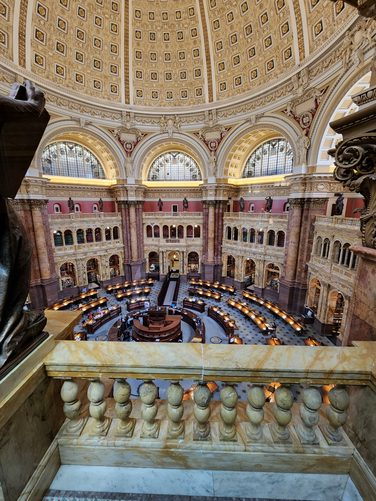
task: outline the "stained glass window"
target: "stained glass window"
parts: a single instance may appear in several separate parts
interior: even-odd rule
[[[253,152],[246,163],[243,174],[244,178],[290,173],[292,172],[294,158],[291,145],[284,138],[278,138],[276,139],[270,140],[262,144],[255,150]]]
[[[105,173],[99,161],[93,153],[83,146],[74,142],[64,141],[60,141],[48,145],[44,150],[42,154],[42,165],[43,173],[47,175],[52,175],[74,177],[84,178],[105,179]]]

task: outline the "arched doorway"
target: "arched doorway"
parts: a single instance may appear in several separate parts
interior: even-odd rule
[[[235,258],[231,255],[230,255],[226,257],[228,258],[227,259],[226,276],[233,279],[235,275]]]
[[[171,271],[179,271],[180,269],[180,252],[178,251],[170,251],[168,254],[167,259],[168,257],[168,270]]]
[[[100,279],[99,270],[99,264],[98,259],[94,258],[87,260],[87,267],[86,265],[87,275],[87,280],[89,285],[92,281],[97,283]]]
[[[159,261],[159,255],[157,252],[153,251],[154,252],[150,252],[148,256],[148,260],[149,272],[154,273],[159,273],[160,266]]]
[[[119,256],[117,255],[112,255],[109,259],[110,274],[110,278],[112,278],[120,275],[120,263]]]
[[[332,324],[332,334],[339,335],[342,322],[345,300],[343,295],[340,291],[332,290],[329,294],[328,299],[327,324]]]
[[[319,280],[315,278],[314,278],[310,281],[308,293],[307,304],[314,312],[317,312],[320,297],[321,291],[321,284]]]
[[[70,262],[67,262],[60,266],[60,273],[61,285],[62,289],[75,286],[76,284],[76,277],[75,268],[74,264]]]
[[[269,263],[266,268],[265,283],[265,288],[268,288],[277,291],[279,291],[279,286],[280,270],[279,266],[278,266],[273,263]]]
[[[244,277],[245,285],[248,286],[254,284],[255,280],[255,276],[256,266],[255,262],[252,259],[248,258],[245,262],[245,267],[244,271],[245,279]]]
[[[193,251],[188,253],[188,273],[198,273],[199,269],[199,256],[197,252],[196,252]]]

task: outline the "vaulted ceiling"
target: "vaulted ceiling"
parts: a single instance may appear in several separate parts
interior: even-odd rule
[[[0,0],[0,57],[36,76],[41,82],[84,95],[91,99],[125,104],[146,109],[224,103],[260,92],[327,48],[335,38],[357,15],[357,11],[340,0],[334,3],[328,0],[32,0]]]

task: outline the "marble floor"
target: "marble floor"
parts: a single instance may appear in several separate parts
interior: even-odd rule
[[[343,501],[361,501],[362,499],[350,478],[345,475],[297,474],[190,470],[110,467],[62,465],[46,494],[43,501],[94,499],[98,500],[117,499],[135,501],[143,500],[156,501],[182,501],[207,499],[213,501],[217,498],[222,501],[235,500],[258,500]]]

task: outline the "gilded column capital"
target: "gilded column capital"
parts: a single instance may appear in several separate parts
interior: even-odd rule
[[[360,221],[363,245],[367,247],[376,248],[376,134],[367,134],[362,136],[356,137],[340,142],[335,149],[329,150],[329,154],[335,158],[335,165],[334,178],[339,181],[347,188],[363,195],[365,205],[361,212]]]

